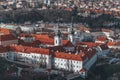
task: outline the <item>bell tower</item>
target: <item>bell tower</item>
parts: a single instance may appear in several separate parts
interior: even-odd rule
[[[54,42],[54,46],[61,46],[62,44],[62,39],[61,32],[62,31],[58,30],[58,25],[57,28],[55,31]]]
[[[71,28],[68,36],[68,40],[72,42],[74,45],[75,40],[74,42],[74,32],[73,28]]]

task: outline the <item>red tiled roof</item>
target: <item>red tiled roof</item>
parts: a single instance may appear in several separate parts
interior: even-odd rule
[[[98,10],[94,10],[95,13],[99,13],[101,11]]]
[[[0,28],[0,32],[6,34],[10,34],[11,30],[4,28]]]
[[[8,51],[7,47],[1,46],[0,47],[0,53],[7,52],[8,52]]]
[[[6,35],[0,35],[0,41],[7,41],[12,40],[16,40],[18,39],[14,36],[10,34]]]
[[[71,8],[65,8],[65,10],[70,11],[74,10]]]
[[[87,71],[83,68],[79,71],[81,72],[85,72]]]
[[[40,41],[42,44],[47,44],[54,45],[54,39],[49,37],[48,35],[35,35],[36,40]],[[62,40],[62,46],[69,46],[70,47],[74,45],[68,40]]]
[[[120,46],[120,41],[116,42],[108,42],[107,45],[110,46]]]
[[[104,50],[108,49],[108,48],[107,44],[101,44],[100,46],[102,50]]]
[[[25,34],[23,33],[18,36],[20,37],[32,37],[32,35],[30,34]]]
[[[51,38],[45,39],[40,38],[42,39],[36,39],[41,42],[39,43],[45,44],[54,45],[54,39]]]
[[[112,46],[116,45],[116,42],[108,42],[107,44],[108,46]]]
[[[91,57],[95,55],[96,51],[94,48],[88,47],[76,46],[75,49],[75,51],[79,52],[77,53],[84,52],[89,60]]]
[[[117,43],[114,45],[119,46],[120,46],[120,41],[117,41],[119,42],[115,42]]]
[[[36,39],[42,39],[40,38],[45,39],[49,39],[50,37],[48,35],[44,34],[34,34],[33,37],[34,35]]]
[[[39,34],[41,35],[34,35],[36,39],[37,40],[41,42],[43,44],[48,44],[53,45],[54,43],[54,39],[50,38],[49,36],[44,34]]]
[[[39,47],[40,42],[39,41],[27,42],[22,41],[24,40],[19,40],[18,43],[20,45],[33,47]]]
[[[99,13],[109,14],[113,14],[112,13],[111,11],[107,11],[95,9],[91,11],[94,11],[92,12]]]
[[[30,47],[26,46],[14,45],[15,46],[11,45],[10,48],[12,51],[20,52],[31,53],[45,54],[48,55],[50,54],[50,50],[49,49],[39,48]]]
[[[68,40],[62,40],[62,45],[64,46],[73,47],[73,44]]]
[[[84,10],[88,13],[90,13],[90,10],[88,9]]]
[[[103,36],[99,36],[97,39],[97,41],[104,41],[108,40],[107,37]]]
[[[62,34],[67,37],[69,34],[68,32],[64,33]]]
[[[54,57],[59,58],[72,60],[84,61],[86,58],[85,53],[81,53],[77,55],[73,54],[70,54],[62,52],[55,52]]]
[[[64,52],[66,50],[61,46],[55,46],[53,47],[46,47],[49,49],[53,52],[59,51],[60,52]]]
[[[96,51],[97,50],[93,49],[89,48],[86,52],[86,55],[88,58],[89,59],[95,55]]]

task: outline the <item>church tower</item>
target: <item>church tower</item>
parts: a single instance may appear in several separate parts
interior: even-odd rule
[[[62,44],[62,42],[61,31],[59,30],[55,32],[54,43],[55,46],[61,46]]]
[[[69,28],[68,33],[69,31],[68,40],[70,41],[74,44],[75,43],[74,38],[74,30],[71,26],[71,28]]]

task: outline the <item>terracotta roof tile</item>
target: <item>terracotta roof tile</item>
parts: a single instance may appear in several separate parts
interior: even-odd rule
[[[74,10],[71,8],[65,8],[65,10],[70,11]]]
[[[120,41],[116,42],[108,42],[107,45],[110,46],[120,46]]]
[[[11,32],[11,30],[4,28],[0,28],[0,32],[6,34],[10,34]]]
[[[46,47],[49,49],[53,52],[59,51],[60,52],[64,52],[66,50],[62,47],[64,46],[55,46],[51,47]]]
[[[86,69],[83,68],[79,71],[82,72],[86,72]]]
[[[55,52],[54,57],[59,58],[72,60],[76,60],[81,61],[85,60],[85,54],[83,53],[77,54],[79,55],[74,54],[70,54],[62,52]]]
[[[117,43],[114,45],[119,46],[120,46],[120,41],[117,41],[119,42],[115,42]]]
[[[37,40],[41,42],[43,44],[55,45],[54,44],[54,39],[49,37],[48,35],[34,35],[36,39]],[[70,47],[74,45],[68,40],[62,40],[62,44],[64,44],[61,46],[69,46]]]
[[[14,36],[10,34],[6,35],[0,35],[0,41],[5,41],[12,40],[16,40],[18,39]]]
[[[73,47],[73,44],[68,40],[62,40],[63,47],[64,46]]]
[[[116,42],[108,42],[107,44],[108,46],[112,46],[116,45]]]
[[[86,55],[88,59],[95,55],[96,51],[94,48],[88,47],[76,46],[75,48],[75,52],[76,51],[79,53],[84,52]]]
[[[103,36],[99,36],[97,39],[97,41],[104,41],[108,40],[107,37]]]
[[[26,46],[14,45],[15,46],[11,45],[10,48],[12,51],[20,52],[31,53],[44,54],[49,55],[50,54],[50,50],[48,49],[40,48],[30,47]]]
[[[27,42],[22,41],[24,40],[19,40],[18,43],[20,45],[33,47],[39,47],[40,42],[39,41]]]
[[[0,47],[0,53],[7,52],[9,51],[7,47],[1,46]]]
[[[107,44],[101,44],[100,46],[102,50],[104,50],[108,49],[108,48]]]
[[[30,34],[25,34],[23,33],[18,36],[20,37],[32,37],[32,35]]]

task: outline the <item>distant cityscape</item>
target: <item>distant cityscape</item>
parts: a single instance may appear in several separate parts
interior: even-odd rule
[[[115,11],[119,12],[120,10],[120,1],[118,0],[1,0],[0,2],[1,8],[8,8],[12,7],[19,8],[31,8],[29,7],[34,8],[34,7],[37,8],[46,8],[44,7],[49,8],[56,8],[54,7],[61,8],[74,8],[72,7],[76,6],[80,9],[90,9],[94,10],[95,9],[100,10],[111,11]]]
[[[0,0],[0,80],[120,80],[120,0]]]

